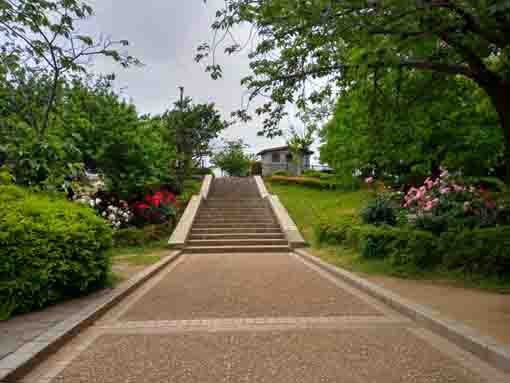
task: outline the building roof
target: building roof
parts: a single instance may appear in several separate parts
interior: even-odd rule
[[[280,146],[282,147],[277,147],[266,149],[263,150],[256,154],[259,155],[263,155],[267,153],[273,152],[284,151],[289,150],[289,146]],[[307,149],[306,154],[313,154],[313,151],[308,150]]]

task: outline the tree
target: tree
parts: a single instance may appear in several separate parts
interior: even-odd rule
[[[137,59],[127,54],[119,52],[115,47],[129,45],[126,40],[113,41],[109,39],[104,39],[97,41],[92,37],[78,32],[76,24],[92,15],[93,11],[91,6],[79,0],[58,0],[54,1],[38,0],[1,0],[0,5],[0,31],[2,38],[0,59],[10,75],[19,82],[18,86],[27,87],[33,79],[42,76],[46,78],[47,88],[44,94],[44,105],[42,113],[42,119],[32,117],[29,122],[37,133],[37,141],[42,142],[50,124],[51,115],[54,109],[63,75],[76,73],[86,73],[86,66],[94,56],[108,56],[125,67],[140,64]],[[24,76],[19,76],[20,71]]]
[[[293,126],[290,127],[290,137],[287,142],[290,150],[295,160],[297,168],[297,175],[301,174],[303,165],[302,162],[303,157],[309,152],[314,140],[313,136],[316,130],[316,126],[312,125],[307,125],[304,131],[299,131]]]
[[[412,72],[400,73],[396,70],[388,70],[381,74],[375,89],[372,79],[356,81],[339,98],[334,116],[322,129],[320,134],[323,142],[321,149],[321,160],[328,163],[344,176],[351,176],[356,169],[371,174],[386,174],[412,176],[438,175],[440,166],[445,166],[460,170],[466,175],[487,175],[488,169],[496,168],[501,164],[504,150],[501,130],[493,128],[498,125],[498,118],[488,97],[470,81],[457,77],[446,78],[436,84],[433,74],[424,72]],[[400,77],[398,93],[393,86],[396,77]],[[430,89],[431,82],[436,85]]]
[[[224,7],[217,12],[217,17],[211,28],[227,38],[233,26],[247,22],[253,25],[258,37],[256,47],[250,54],[252,74],[242,81],[251,91],[251,99],[261,94],[270,96],[270,100],[257,109],[257,113],[269,114],[264,124],[264,132],[269,135],[280,134],[278,123],[286,113],[286,103],[294,103],[302,110],[310,104],[320,104],[345,87],[344,79],[346,74],[362,69],[362,73],[370,72],[374,82],[387,67],[409,71],[429,71],[449,76],[462,76],[474,82],[487,93],[499,117],[500,126],[506,147],[507,174],[510,178],[510,87],[510,3],[506,0],[473,0],[467,1],[445,0],[374,0],[344,1],[325,0],[303,1],[273,0],[227,0]],[[197,57],[198,61],[215,53],[218,43],[200,45]],[[221,67],[214,62],[206,68],[215,77],[221,77]],[[235,42],[226,48],[227,54],[242,50],[241,44]],[[320,87],[314,80],[324,78]]]
[[[248,175],[252,159],[253,161],[253,156],[246,154],[244,150],[248,147],[240,138],[239,140],[225,141],[221,148],[216,151],[212,156],[211,161],[214,166],[219,168],[227,173],[231,176],[239,177]]]
[[[182,186],[184,180],[190,176],[192,169],[202,163],[203,159],[211,154],[211,142],[218,137],[219,133],[229,126],[228,122],[222,119],[220,114],[213,103],[207,104],[193,104],[192,99],[188,97],[174,104],[174,109],[166,112],[162,117],[167,128],[166,135],[167,139],[175,148],[177,152],[175,158],[181,164],[174,164],[170,166],[173,170],[182,171],[183,174],[176,174],[178,188]]]

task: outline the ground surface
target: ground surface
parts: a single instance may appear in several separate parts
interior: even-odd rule
[[[356,215],[371,197],[369,191],[341,192],[309,189],[304,187],[273,184],[270,190],[279,196],[305,237],[312,245],[309,251],[327,262],[350,270],[365,278],[383,286],[417,303],[429,306],[445,316],[461,321],[486,335],[492,336],[502,343],[510,344],[510,294],[478,288],[466,288],[461,285],[471,284],[471,281],[457,280],[452,275],[407,275],[406,278],[393,276],[394,269],[380,261],[368,261],[360,257],[355,250],[332,246],[326,247],[318,247],[314,238],[313,223],[320,219],[330,219],[333,223],[336,216],[343,215]],[[475,286],[494,288],[497,286],[474,282]]]
[[[510,344],[510,294],[500,294],[477,290],[424,281],[415,281],[389,277],[363,274],[363,277],[388,289],[395,292],[401,296],[412,301],[429,306],[436,310],[464,323],[478,330],[483,334],[489,335],[495,338],[501,343]]]
[[[349,287],[292,254],[260,254],[184,255],[111,310],[93,326],[86,330],[25,378],[26,383],[125,382],[262,382],[344,382],[353,383],[416,382],[503,383],[509,378],[452,344],[422,328],[416,323],[398,314],[379,302]]]

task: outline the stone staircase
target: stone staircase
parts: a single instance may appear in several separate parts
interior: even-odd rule
[[[184,251],[188,253],[228,253],[251,252],[286,252],[290,251],[289,245],[270,207],[265,200],[260,197],[254,178],[214,178],[208,198],[199,209]]]

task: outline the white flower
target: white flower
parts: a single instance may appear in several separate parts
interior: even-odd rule
[[[110,214],[108,217],[109,220],[113,222],[114,220],[115,222],[115,218],[116,218],[114,214]]]
[[[99,198],[97,198],[95,201],[96,204],[99,204],[103,201]]]
[[[89,203],[90,206],[93,207],[95,206],[95,202],[92,200],[90,200]]]

